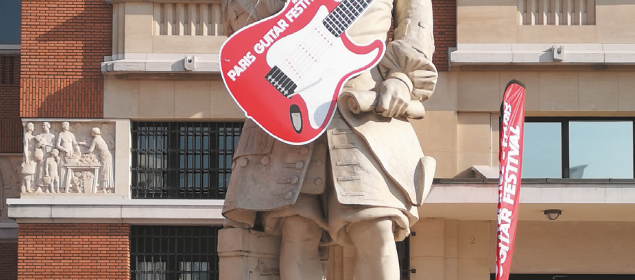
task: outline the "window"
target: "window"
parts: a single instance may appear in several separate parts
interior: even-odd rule
[[[595,25],[595,0],[518,0],[518,7],[519,21],[520,25],[559,25],[563,26],[584,25]]]
[[[220,227],[192,226],[132,226],[130,238],[130,265],[131,279],[136,280],[211,280],[218,279],[218,271],[217,238]]]
[[[226,188],[230,178],[233,152],[237,145],[242,126],[242,122],[134,122],[132,126],[132,184],[131,188],[133,198],[197,198],[220,199],[224,198]]]
[[[21,1],[17,0],[0,0],[0,49],[5,48],[1,45],[20,45],[21,12]]]
[[[526,118],[525,128],[522,178],[559,178],[592,179],[606,178],[621,179],[630,179],[634,178],[633,135],[633,119],[605,118]]]

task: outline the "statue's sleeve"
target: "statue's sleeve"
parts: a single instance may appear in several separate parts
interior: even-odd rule
[[[270,16],[281,10],[284,6],[286,0],[222,0],[222,8],[224,19],[224,29],[225,35],[229,36],[241,28],[252,23]]]
[[[434,91],[438,76],[436,68],[432,62],[432,56],[434,52],[433,23],[432,7],[431,0],[395,0],[394,11],[394,39],[386,47],[386,53],[378,66],[384,79],[395,78],[401,80],[410,88],[412,99],[422,101],[428,99]]]

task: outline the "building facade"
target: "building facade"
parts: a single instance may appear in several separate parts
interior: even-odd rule
[[[217,237],[224,220],[220,212],[244,115],[228,94],[219,75],[218,51],[224,40],[220,1],[153,0],[149,1],[119,0],[0,0],[0,200],[7,203],[0,204],[0,279],[215,279],[218,272]],[[434,188],[419,211],[421,218],[401,252],[405,252],[403,279],[489,279],[495,271],[499,107],[505,85],[513,78],[526,84],[526,135],[519,225],[510,279],[634,279],[635,242],[631,237],[635,231],[634,144],[635,96],[635,18],[635,3],[619,0],[433,0],[436,49],[434,60],[440,74],[436,92],[425,104],[426,118],[412,122],[425,154],[437,158]],[[352,279],[353,251],[335,246],[330,252],[328,279]],[[563,212],[556,220],[548,220],[542,211],[556,208]]]

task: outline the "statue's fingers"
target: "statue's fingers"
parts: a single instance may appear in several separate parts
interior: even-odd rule
[[[396,115],[397,117],[401,117],[405,116],[405,113],[409,105],[409,103],[408,102],[404,102],[398,110],[397,114]]]
[[[397,113],[400,106],[399,103],[399,101],[395,99],[394,98],[391,102],[391,105],[389,110],[388,111],[387,117],[395,117],[396,112]]]
[[[382,113],[382,116],[389,108],[391,100],[391,96],[388,94],[380,94],[378,102],[376,107],[375,110],[378,113]]]
[[[399,111],[402,105],[402,101],[399,99],[393,98],[391,101],[390,109],[388,111],[387,117],[394,117],[398,116]]]

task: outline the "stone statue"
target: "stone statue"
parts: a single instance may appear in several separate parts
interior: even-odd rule
[[[74,134],[70,130],[70,122],[62,122],[62,131],[58,135],[56,142],[56,147],[60,152],[62,160],[60,164],[62,165],[61,172],[61,178],[66,178],[66,168],[63,168],[67,165],[76,162],[81,156],[81,151],[78,143],[76,139]]]
[[[62,132],[59,133],[56,145],[56,148],[60,150],[63,154],[65,158],[79,158],[81,155],[81,151],[77,142],[74,134],[68,130],[71,128],[69,122],[62,122]]]
[[[101,125],[101,130],[102,134],[101,134],[103,138],[110,150],[111,154],[114,154],[115,140],[114,135],[109,133],[109,125],[105,123]]]
[[[94,126],[91,131],[91,135],[93,138],[88,151],[89,154],[95,152],[98,160],[101,165],[99,169],[99,180],[98,184],[99,188],[99,192],[105,193],[110,192],[113,187],[109,183],[113,181],[112,176],[112,155],[109,150],[108,146],[103,138],[102,139],[100,128]]]
[[[21,186],[22,192],[26,192],[30,193],[33,192],[31,186],[34,180],[36,169],[36,163],[33,158],[33,155],[35,151],[35,136],[33,135],[34,127],[33,123],[30,122],[25,125],[25,131],[23,139],[24,159],[22,166],[23,181]]]
[[[424,156],[413,129],[406,117],[413,115],[410,109],[419,108],[418,115],[424,115],[421,103],[431,95],[436,84],[437,72],[431,61],[434,50],[431,0],[375,0],[364,14],[348,30],[349,37],[358,44],[365,45],[377,38],[386,40],[391,26],[391,19],[394,11],[394,38],[386,47],[386,53],[378,66],[351,79],[343,89],[347,97],[370,96],[371,102],[362,107],[373,109],[361,110],[346,98],[338,98],[338,109],[326,133],[314,142],[300,146],[291,146],[275,140],[250,120],[246,121],[234,157],[235,161],[223,212],[229,226],[261,230],[268,234],[281,236],[280,263],[280,276],[282,280],[322,279],[324,274],[318,245],[338,244],[355,247],[357,254],[353,279],[376,280],[397,280],[400,276],[397,254],[394,241],[403,240],[409,233],[409,229],[418,219],[417,206],[421,205],[430,187],[436,163],[432,158]],[[231,34],[243,26],[276,13],[285,5],[283,0],[225,0],[223,4],[226,34]]]
[[[42,126],[43,132],[37,136],[37,142],[35,148],[35,154],[38,155],[36,160],[38,161],[37,177],[36,182],[38,192],[47,188],[48,184],[43,182],[46,166],[46,162],[53,148],[55,141],[55,135],[50,132],[51,124],[48,122],[43,122]]]
[[[45,166],[43,179],[43,183],[45,187],[47,193],[60,193],[60,184],[59,167],[58,165],[60,161],[59,150],[53,149],[50,154],[50,157],[47,158],[44,165]]]
[[[61,122],[61,131],[52,131],[52,126],[50,122],[35,122],[25,122],[24,143],[24,155],[21,167],[22,193],[114,193],[113,177],[114,163],[113,157],[115,140],[113,133],[109,131],[108,123],[101,122],[79,121],[72,125],[73,132],[71,132],[71,123],[66,121]],[[36,135],[34,134],[35,123],[42,126],[42,132]],[[60,128],[57,124],[56,128]]]

